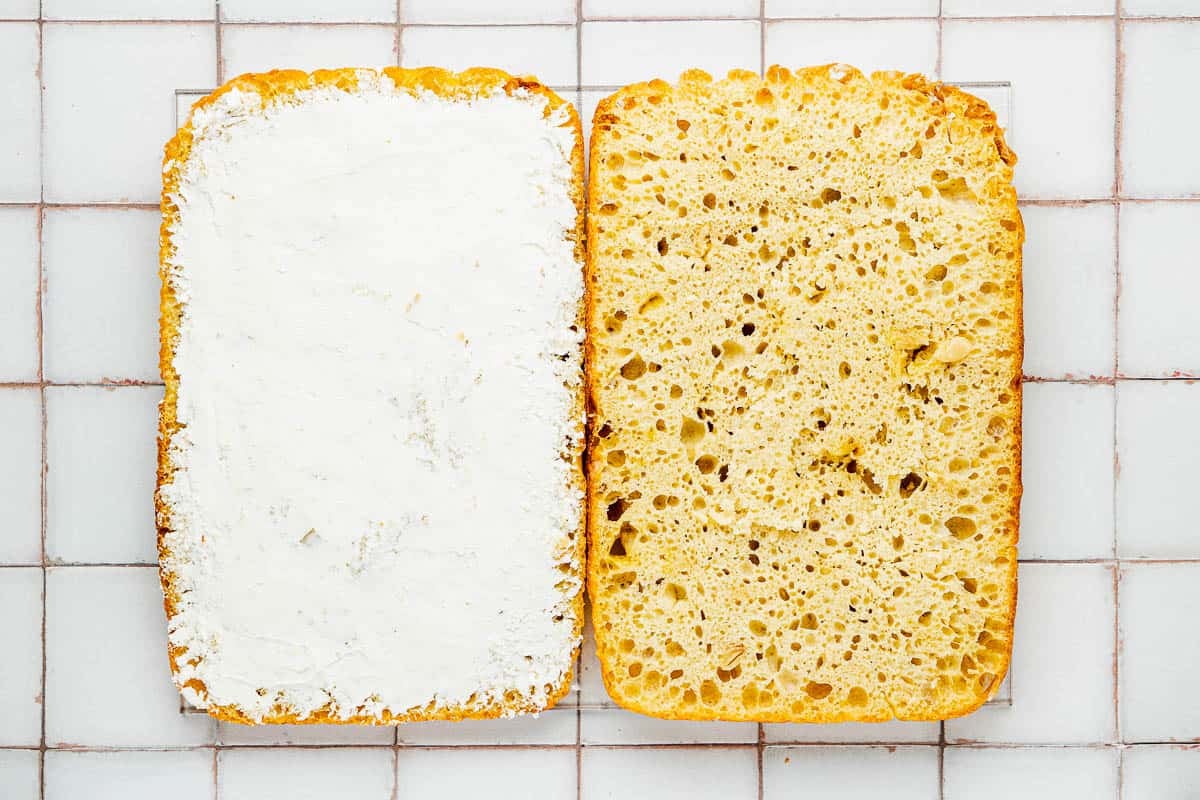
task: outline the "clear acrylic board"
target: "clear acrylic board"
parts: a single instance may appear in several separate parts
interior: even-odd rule
[[[978,97],[989,104],[1002,128],[1007,128],[1011,125],[1012,113],[1012,85],[1006,81],[958,82],[945,81]],[[582,711],[624,713],[624,709],[609,700],[597,701],[582,701],[577,668],[576,677],[569,691],[556,706],[542,713],[554,713]],[[174,94],[176,125],[181,125],[186,121],[193,104],[209,94],[213,90],[199,89],[177,89]],[[1012,674],[1011,668],[996,693],[985,705],[990,706],[1011,707],[1013,703]],[[188,714],[203,714],[204,712],[181,702],[181,712]],[[582,91],[590,91],[596,88],[584,86]]]

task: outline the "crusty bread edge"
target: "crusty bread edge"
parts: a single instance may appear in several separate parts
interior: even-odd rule
[[[960,704],[927,708],[920,713],[892,716],[868,716],[841,708],[822,715],[798,717],[785,711],[725,714],[698,706],[685,713],[673,708],[664,710],[625,695],[598,647],[597,655],[604,684],[610,697],[622,708],[661,719],[807,723],[913,721],[941,721],[973,713],[997,692],[1010,666],[1017,597],[1017,544],[1019,537],[1019,507],[1023,489],[1021,472],[1022,432],[1022,364],[1024,343],[1021,247],[1024,241],[1024,228],[1011,175],[1017,156],[1007,145],[995,115],[986,102],[954,86],[930,80],[917,73],[874,72],[869,79],[939,100],[945,110],[972,121],[981,135],[991,135],[1001,161],[1008,167],[1008,182],[1000,188],[1004,195],[1004,218],[1016,223],[1013,232],[1017,261],[1012,382],[1013,402],[1008,417],[1011,433],[1012,482],[1007,528],[1012,532],[1001,545],[1008,555],[1009,606],[1005,615],[1008,645],[1003,666],[989,691]],[[604,515],[598,484],[600,466],[592,440],[596,420],[603,416],[598,404],[598,382],[592,369],[595,353],[592,341],[596,316],[591,288],[595,281],[597,252],[591,245],[596,232],[591,215],[587,216],[587,251],[584,270],[586,331],[585,362],[589,446],[585,452],[588,532],[587,589],[589,597],[597,596],[599,575],[594,567],[602,557],[589,522]],[[661,79],[627,85],[599,102],[592,121],[589,161],[593,166],[588,177],[586,200],[590,208],[598,202],[597,164],[598,144],[606,135],[603,125],[614,120],[614,109],[624,97],[671,93],[680,88]],[[823,78],[844,81],[865,77],[858,69],[844,64],[833,63],[792,70],[775,65],[766,70],[765,79],[748,70],[730,70],[726,80],[775,83]],[[694,68],[681,74],[679,84],[712,84],[712,75]],[[593,631],[598,643],[605,635],[594,619]]]
[[[175,575],[167,566],[170,555],[164,539],[171,528],[171,509],[163,500],[160,489],[171,480],[176,469],[170,458],[172,437],[182,428],[177,416],[179,376],[173,364],[183,306],[170,279],[175,250],[170,233],[179,220],[180,209],[171,197],[178,189],[183,168],[191,153],[195,136],[190,117],[164,148],[159,256],[160,298],[160,340],[159,367],[165,386],[158,426],[155,511],[161,582],[168,625],[181,603]],[[396,714],[337,716],[329,706],[303,716],[279,706],[257,721],[235,705],[208,705],[206,712],[219,720],[248,724],[391,724],[411,721],[485,719],[542,711],[554,706],[570,690],[584,621],[583,579],[586,529],[586,507],[571,538],[574,576],[581,586],[572,601],[575,618],[573,637],[576,644],[561,682],[550,689],[545,703],[535,703],[526,695],[512,689],[501,702],[471,702],[450,706],[432,703]],[[565,105],[575,141],[571,154],[572,170],[571,196],[577,210],[573,233],[576,263],[583,269],[584,251],[583,135],[580,119],[574,106],[531,76],[517,76],[492,68],[473,68],[457,73],[437,68],[410,69],[387,67],[376,73],[391,79],[398,88],[414,94],[429,92],[448,99],[472,98],[501,89],[509,95],[521,90],[547,98],[547,115]],[[192,109],[208,107],[224,94],[234,90],[260,95],[264,106],[308,89],[326,87],[355,92],[360,75],[375,71],[348,68],[307,72],[288,70],[243,75],[231,80],[195,104]],[[571,447],[562,454],[573,465],[570,488],[583,494],[586,490],[583,468],[585,393],[582,383],[572,405],[576,428]],[[181,649],[168,643],[168,657],[173,680],[182,689],[178,668]],[[187,687],[203,694],[204,684],[193,678]],[[581,301],[576,325],[583,326],[585,310]]]

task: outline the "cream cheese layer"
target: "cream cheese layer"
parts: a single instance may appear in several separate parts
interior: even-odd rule
[[[180,597],[169,631],[186,697],[201,705],[230,705],[259,720],[279,703],[302,718],[322,708],[338,717],[501,700],[513,690],[539,704],[571,668],[579,584],[571,535],[580,523],[582,499],[569,453],[579,432],[580,335],[575,329],[583,283],[571,236],[578,213],[572,198],[574,128],[538,94],[500,91],[461,101],[406,93],[364,72],[358,90],[312,89],[264,106],[259,95],[233,90],[193,115],[194,146],[181,171],[168,277],[184,309],[173,363],[179,373],[178,422],[168,457],[178,469],[159,495],[170,511],[164,568],[174,573]]]

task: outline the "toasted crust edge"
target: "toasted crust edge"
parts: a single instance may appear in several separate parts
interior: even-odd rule
[[[355,92],[361,74],[374,74],[390,78],[397,88],[413,94],[428,92],[447,99],[468,99],[500,89],[510,95],[520,90],[547,98],[547,114],[565,106],[575,139],[571,154],[572,176],[571,195],[577,211],[573,233],[576,263],[582,270],[585,254],[582,126],[576,108],[532,76],[515,76],[498,69],[476,67],[457,73],[438,68],[409,69],[390,67],[379,70],[349,68],[313,71],[283,70],[242,75],[231,80],[196,103],[192,109],[209,107],[227,92],[238,90],[259,95],[264,105],[320,86]],[[166,566],[170,554],[164,538],[171,529],[171,508],[162,500],[161,488],[172,480],[176,467],[170,460],[171,439],[182,428],[177,415],[179,376],[173,363],[183,308],[169,276],[175,251],[170,232],[179,221],[180,210],[170,196],[178,190],[182,169],[191,154],[195,136],[190,117],[164,148],[159,248],[160,312],[159,370],[165,385],[158,423],[156,485],[154,497],[160,579],[168,625],[180,606],[175,573]],[[432,703],[397,714],[337,716],[329,706],[303,716],[281,707],[256,721],[235,705],[207,705],[206,712],[219,720],[247,724],[367,724],[382,725],[416,721],[484,719],[538,712],[553,707],[570,690],[584,622],[583,588],[586,528],[586,502],[577,529],[570,535],[579,590],[573,599],[575,645],[561,682],[549,691],[546,703],[536,703],[513,689],[502,701],[448,706]],[[563,454],[573,465],[571,488],[586,493],[582,454],[585,440],[585,385],[581,382],[573,407],[576,424],[573,446]],[[168,657],[173,680],[182,691],[178,665],[181,649],[168,643]],[[205,684],[193,678],[186,687],[204,694]],[[585,304],[581,299],[576,325],[584,325]]]
[[[623,694],[612,670],[597,646],[597,656],[606,690],[614,702],[625,709],[665,720],[832,723],[836,722],[941,721],[973,713],[995,694],[1010,669],[1017,597],[1017,545],[1019,538],[1019,509],[1022,492],[1022,363],[1024,347],[1022,246],[1025,236],[1011,175],[1017,156],[1008,146],[995,115],[986,102],[954,86],[933,81],[918,73],[876,71],[868,78],[859,70],[846,64],[833,63],[792,70],[773,64],[762,77],[748,70],[729,70],[727,82],[760,82],[766,85],[790,82],[805,83],[814,80],[866,80],[924,95],[941,103],[944,109],[971,121],[978,135],[991,137],[1001,161],[1008,167],[1008,182],[1003,186],[1005,218],[1015,223],[1014,237],[1017,247],[1013,383],[1014,400],[1008,419],[1013,432],[1011,453],[1014,480],[1010,492],[1010,510],[1006,526],[1012,533],[1000,547],[1007,551],[1009,598],[1005,627],[1008,643],[1003,665],[990,691],[982,695],[954,698],[963,702],[923,709],[924,713],[890,717],[858,715],[844,708],[815,716],[799,716],[783,711],[728,714],[707,711],[702,706],[685,713],[676,708],[657,708]],[[588,163],[595,163],[599,142],[606,138],[602,125],[616,118],[614,111],[619,101],[628,96],[671,93],[687,88],[687,84],[713,84],[711,74],[694,68],[682,73],[677,85],[658,79],[626,86],[598,102],[592,124]],[[595,355],[592,337],[596,315],[591,290],[597,272],[596,251],[590,247],[595,231],[589,215],[586,234],[589,245],[585,261],[585,315],[587,322],[585,352],[585,384],[587,397],[589,446],[598,409],[598,384],[591,369]],[[590,445],[585,451],[585,473],[587,481],[588,556],[587,589],[590,598],[597,594],[599,577],[591,565],[600,560],[589,521],[605,513],[599,502],[598,475],[601,468]],[[586,201],[589,207],[596,203],[599,195],[595,168],[588,175]],[[593,629],[598,642],[605,636],[593,619]]]

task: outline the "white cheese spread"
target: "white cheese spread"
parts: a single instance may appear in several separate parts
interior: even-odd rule
[[[539,704],[571,667],[579,567],[568,535],[580,525],[581,498],[567,453],[579,431],[580,334],[573,329],[583,288],[571,238],[577,214],[571,195],[574,129],[537,94],[493,92],[468,101],[409,94],[364,71],[357,91],[317,88],[262,107],[257,95],[232,90],[193,115],[194,146],[181,171],[170,278],[184,308],[174,364],[179,374],[178,418],[184,427],[173,439],[169,457],[179,469],[161,491],[171,523],[166,564],[182,597],[169,627],[185,695],[196,704],[232,705],[259,720],[279,701],[301,717],[323,708],[340,717],[475,702],[500,702],[511,689]],[[186,684],[201,680],[206,697]]]

